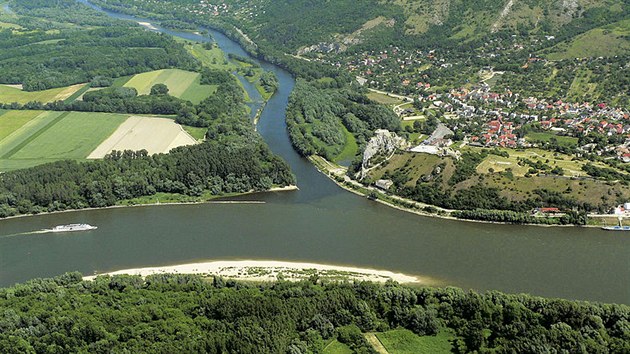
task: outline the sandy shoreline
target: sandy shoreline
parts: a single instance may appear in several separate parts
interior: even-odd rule
[[[231,279],[254,281],[276,281],[280,274],[286,280],[296,281],[306,279],[315,274],[321,277],[333,280],[353,280],[378,282],[382,283],[391,280],[401,283],[417,283],[427,285],[437,283],[429,278],[414,276],[383,270],[311,263],[278,261],[254,260],[242,260],[238,261],[214,261],[184,264],[168,266],[128,269],[82,277],[86,280],[93,280],[100,275],[114,275],[125,274],[145,276],[155,274],[197,274],[209,276],[220,276]]]

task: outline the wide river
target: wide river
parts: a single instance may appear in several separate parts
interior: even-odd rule
[[[274,152],[286,159],[298,179],[299,191],[261,194],[240,198],[246,200],[261,200],[266,204],[213,204],[120,208],[62,213],[0,221],[0,287],[38,277],[48,277],[75,270],[88,274],[136,267],[168,265],[206,260],[265,259],[300,261],[383,269],[428,277],[441,284],[481,290],[495,289],[507,292],[524,292],[544,296],[630,304],[630,234],[609,232],[588,228],[543,227],[483,224],[423,217],[390,208],[342,190],[292,150],[285,128],[285,107],[295,81],[287,72],[267,63],[260,63],[268,70],[274,71],[279,78],[280,89],[268,103],[260,119],[258,130]],[[77,221],[99,226],[97,230],[70,234],[28,234],[36,230]],[[218,32],[209,31],[224,52],[247,55],[237,44]],[[159,29],[164,32],[193,40],[208,41],[202,36]],[[131,18],[107,12],[113,16],[125,19]]]

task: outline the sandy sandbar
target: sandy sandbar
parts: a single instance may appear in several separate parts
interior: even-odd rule
[[[92,280],[99,275],[114,275],[125,274],[145,276],[155,274],[197,274],[210,276],[214,275],[232,279],[255,281],[276,281],[280,274],[286,280],[296,281],[308,278],[314,274],[327,279],[370,281],[383,283],[390,280],[402,283],[419,283],[427,285],[435,282],[428,278],[414,276],[382,270],[311,263],[276,261],[243,260],[239,261],[213,261],[169,266],[128,269],[83,277],[84,280]]]

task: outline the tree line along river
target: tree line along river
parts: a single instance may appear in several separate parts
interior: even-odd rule
[[[0,221],[0,287],[38,277],[48,277],[75,270],[86,274],[147,266],[157,266],[208,260],[253,259],[289,260],[383,269],[430,278],[437,285],[450,285],[479,290],[493,289],[508,292],[523,292],[544,296],[630,304],[630,234],[606,232],[598,229],[570,227],[545,227],[485,224],[423,217],[393,209],[342,190],[292,149],[285,127],[285,109],[295,81],[289,73],[268,63],[258,62],[267,70],[274,71],[281,86],[264,108],[257,128],[273,151],[289,163],[298,180],[299,191],[244,196],[236,199],[264,201],[264,204],[204,204],[102,209],[44,215]],[[32,231],[75,222],[97,225],[97,230],[73,234],[28,234]],[[224,52],[249,56],[239,45],[216,31],[207,29]],[[208,41],[209,37],[157,28],[161,32],[197,41]],[[151,21],[108,12],[112,17],[137,21]],[[250,86],[248,92],[256,91]]]

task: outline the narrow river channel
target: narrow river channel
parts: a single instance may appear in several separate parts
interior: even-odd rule
[[[272,149],[289,163],[298,180],[299,191],[246,196],[239,199],[264,201],[266,204],[212,204],[123,208],[61,213],[0,221],[0,287],[38,277],[48,277],[75,270],[86,274],[147,266],[157,266],[208,260],[254,259],[272,259],[344,265],[383,269],[428,277],[440,284],[483,290],[493,289],[509,292],[524,292],[537,295],[630,304],[630,235],[589,228],[544,227],[483,224],[423,217],[396,210],[346,192],[335,185],[292,149],[285,128],[285,108],[295,81],[286,71],[267,63],[260,63],[265,69],[275,71],[281,88],[267,104],[260,118],[258,130]],[[29,234],[29,232],[56,225],[83,222],[98,226],[97,230],[73,234]],[[239,45],[216,31],[208,30],[224,52],[248,56]],[[204,36],[158,29],[165,33],[199,41],[208,41]],[[110,16],[137,21],[143,20],[108,12]]]

